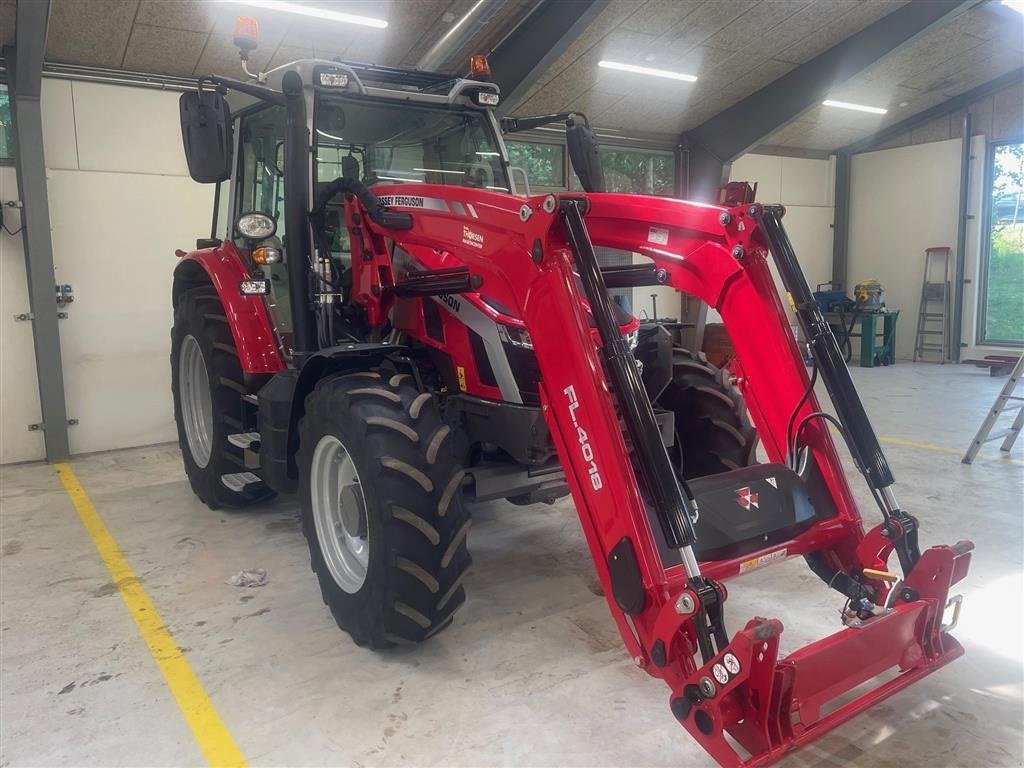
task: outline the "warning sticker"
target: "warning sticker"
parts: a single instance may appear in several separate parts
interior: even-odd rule
[[[467,389],[465,368],[461,366],[457,366],[456,370],[457,374],[458,385],[461,391],[465,392]]]
[[[745,561],[740,564],[739,573],[743,573],[760,568],[771,563],[785,558],[787,554],[787,548],[779,550]]]
[[[668,245],[669,230],[667,229],[655,227],[649,227],[648,241],[660,245]]]

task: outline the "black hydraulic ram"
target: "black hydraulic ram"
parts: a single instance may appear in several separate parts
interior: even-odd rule
[[[668,545],[677,549],[690,548],[696,539],[692,518],[692,502],[685,497],[675,475],[633,356],[626,346],[610,306],[610,300],[596,255],[584,222],[580,206],[586,206],[586,199],[562,198],[560,211],[579,275],[602,341],[601,354],[605,361],[627,431],[637,455],[636,462]]]
[[[833,332],[824,318],[801,269],[791,243],[781,223],[782,207],[754,205],[748,211],[760,224],[767,239],[782,281],[794,304],[798,321],[809,343],[821,377],[847,434],[851,453],[872,488],[879,491],[893,484],[894,478],[853,382]]]

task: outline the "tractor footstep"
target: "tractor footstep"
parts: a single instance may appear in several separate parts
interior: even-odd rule
[[[250,472],[237,473],[222,475],[221,480],[222,484],[230,490],[237,492],[241,492],[249,485],[261,482],[261,479],[256,475]]]

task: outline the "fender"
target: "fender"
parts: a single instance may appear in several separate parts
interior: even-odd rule
[[[247,374],[272,374],[285,370],[286,366],[280,355],[277,339],[269,319],[263,298],[259,296],[243,296],[239,290],[239,282],[250,277],[234,244],[230,241],[224,241],[219,246],[196,250],[181,256],[181,260],[175,269],[172,293],[173,306],[177,306],[180,296],[185,290],[208,282],[214,286],[222,303],[236,346],[242,371]]]

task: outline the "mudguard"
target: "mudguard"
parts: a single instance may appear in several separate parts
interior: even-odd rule
[[[240,282],[251,277],[232,241],[224,241],[219,246],[195,250],[184,255],[175,269],[172,296],[175,307],[183,291],[210,282],[218,293],[237,348],[242,372],[248,374],[272,374],[285,370],[286,366],[279,351],[278,342],[270,321],[263,297],[242,295],[239,289]]]

